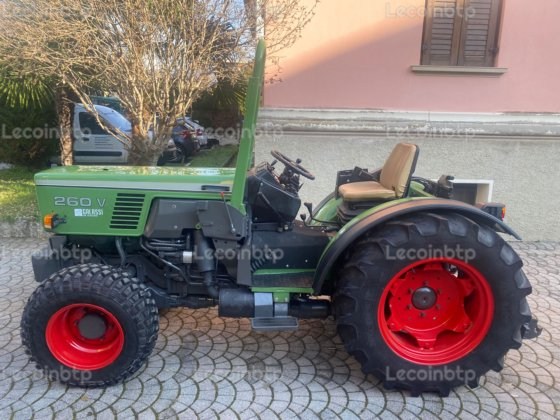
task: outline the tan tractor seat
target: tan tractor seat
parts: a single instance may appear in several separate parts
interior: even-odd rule
[[[382,200],[384,201],[403,197],[407,191],[410,181],[411,176],[414,171],[418,154],[418,148],[415,144],[399,143],[394,148],[381,170],[379,182],[373,181],[364,181],[345,184],[340,186],[338,190],[340,196],[346,201],[369,201]]]
[[[369,201],[379,199],[383,199],[385,200],[395,198],[395,192],[392,190],[384,188],[380,183],[372,181],[364,181],[360,182],[356,182],[343,185],[339,187],[339,193],[345,201]]]

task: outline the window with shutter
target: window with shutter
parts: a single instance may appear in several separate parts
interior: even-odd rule
[[[498,49],[498,35],[502,0],[426,0],[426,13],[424,27],[421,65],[488,67],[493,67]]]

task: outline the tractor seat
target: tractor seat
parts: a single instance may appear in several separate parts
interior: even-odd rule
[[[345,202],[381,201],[385,201],[402,197],[406,195],[410,182],[411,177],[415,169],[419,151],[418,145],[405,143],[399,143],[394,148],[382,168],[380,173],[379,182],[375,181],[363,181],[350,183],[339,186],[338,192]]]

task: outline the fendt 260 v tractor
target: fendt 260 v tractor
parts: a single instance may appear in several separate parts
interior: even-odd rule
[[[256,119],[264,73],[265,49],[263,41],[258,44],[254,69],[249,84],[243,133],[235,169],[160,167],[69,166],[50,169],[35,175],[39,207],[45,228],[52,233],[47,250],[31,259],[38,286],[24,309],[21,325],[22,341],[38,367],[67,384],[79,386],[109,386],[128,379],[145,363],[156,344],[160,309],[174,307],[203,308],[217,306],[220,317],[248,317],[255,332],[296,330],[300,319],[334,317],[341,340],[365,371],[379,377],[387,388],[408,389],[414,396],[426,391],[447,395],[453,387],[465,384],[474,388],[485,371],[501,369],[507,352],[520,347],[522,339],[536,337],[540,331],[525,299],[532,291],[518,255],[500,234],[519,236],[503,222],[504,206],[488,202],[475,206],[453,199],[451,177],[442,176],[438,182],[413,176],[419,150],[414,144],[397,144],[381,169],[370,171],[358,168],[339,171],[332,193],[315,207],[305,202],[308,212],[299,217],[301,177],[311,179],[315,177],[296,160],[272,150],[273,161],[251,167]]]

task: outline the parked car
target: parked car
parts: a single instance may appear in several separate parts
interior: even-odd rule
[[[190,125],[183,119],[178,119],[176,124],[172,130],[172,141],[176,148],[176,156],[175,160],[180,160],[184,161],[185,158],[195,155],[200,149],[202,147],[200,135],[195,128]]]
[[[127,145],[129,141],[126,136],[131,134],[132,128],[129,120],[113,108],[101,105],[94,105],[97,112],[106,125],[114,128],[124,134],[123,136],[115,135],[101,127],[97,120],[86,108],[83,104],[75,104],[72,126],[74,163],[79,164],[127,164],[129,155]],[[158,160],[158,166],[167,163],[183,163],[187,157],[191,156],[199,150],[198,140],[194,138],[190,129],[178,125],[173,130],[172,138],[170,138],[167,147]],[[59,162],[56,157],[53,162]]]
[[[123,136],[119,138],[101,127],[94,116],[81,104],[75,104],[74,108],[73,127],[73,150],[75,163],[80,164],[102,163],[125,164],[128,160],[128,151],[126,146],[129,140]],[[99,114],[100,118],[108,125],[117,129],[126,135],[131,134],[132,129],[131,124],[122,114],[111,108],[100,105],[95,105],[96,110]]]
[[[203,126],[201,126],[198,122],[191,119],[190,117],[186,116],[187,117],[177,118],[177,126],[184,128],[189,131],[196,140],[202,149],[208,145],[208,137]]]
[[[209,137],[206,128],[201,125],[197,120],[193,120],[190,116],[185,116],[185,117],[177,119],[177,125],[187,128],[191,133],[197,140],[201,148],[210,148],[220,143],[218,140],[212,137]]]

